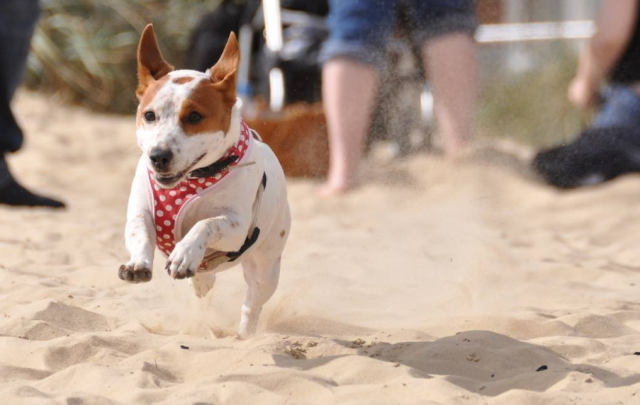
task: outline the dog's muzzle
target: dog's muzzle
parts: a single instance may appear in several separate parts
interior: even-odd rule
[[[169,149],[165,149],[155,148],[150,151],[149,156],[152,165],[156,172],[162,173],[167,172],[170,166],[173,159],[173,152]]]

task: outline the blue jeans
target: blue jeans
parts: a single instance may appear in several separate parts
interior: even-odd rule
[[[330,35],[322,50],[321,61],[325,62],[333,58],[346,57],[378,68],[383,67],[386,59],[384,50],[386,43],[394,28],[398,4],[403,3],[410,9],[409,15],[413,28],[412,41],[420,45],[432,38],[456,32],[465,32],[473,35],[477,25],[473,0],[330,0],[330,12],[328,20]]]
[[[627,127],[640,128],[640,94],[636,92],[633,88],[623,85],[613,85],[603,91],[602,95],[604,99],[604,103],[600,111],[591,123],[591,127],[595,128],[616,127]]]
[[[22,133],[14,118],[10,108],[10,103],[17,88],[21,82],[30,48],[30,43],[39,15],[38,0],[0,0],[0,157],[7,152],[14,152],[21,147],[23,139]]]

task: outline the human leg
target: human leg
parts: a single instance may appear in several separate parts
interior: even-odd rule
[[[434,94],[435,113],[442,139],[444,150],[447,156],[454,158],[464,153],[464,150],[473,142],[474,134],[478,91],[477,84],[477,65],[474,41],[467,34],[461,33],[452,33],[425,43],[423,53],[429,73]]]
[[[365,138],[369,128],[373,102],[377,85],[377,69],[384,61],[384,51],[382,45],[393,23],[393,13],[395,6],[395,0],[332,0],[329,20],[330,38],[324,48],[322,58],[325,62],[323,69],[323,98],[328,126],[330,146],[330,166],[328,178],[320,191],[321,195],[328,196],[342,193],[353,186],[355,177],[362,155]]]
[[[22,133],[14,118],[10,109],[10,102],[21,80],[29,51],[31,38],[39,15],[38,0],[7,0],[0,3],[0,152],[13,152],[19,149],[22,143]]]
[[[35,206],[64,207],[62,203],[48,198],[33,194],[18,183],[11,174],[5,158],[6,153],[17,151],[21,147],[23,139],[22,132],[14,117],[10,107],[11,100],[21,80],[26,64],[32,34],[39,15],[38,0],[6,0],[0,3],[0,204],[16,206]]]
[[[473,139],[475,123],[478,88],[477,83],[477,71],[476,48],[473,36],[477,23],[475,16],[475,3],[471,0],[414,0],[416,34],[413,39],[423,45],[423,61],[428,73],[434,93],[435,112],[445,152],[450,157],[457,157],[467,148]]]
[[[368,131],[377,81],[377,72],[372,67],[344,58],[340,58],[326,63],[323,69],[323,97],[328,127],[330,146],[330,168],[327,181],[321,190],[321,194],[328,196],[341,193],[353,186],[355,176],[361,159],[364,146],[364,141]]]

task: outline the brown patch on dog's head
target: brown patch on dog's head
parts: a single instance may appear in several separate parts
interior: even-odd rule
[[[192,77],[184,76],[186,77],[181,77],[173,79],[172,82],[176,84],[183,84],[191,82],[194,78]]]
[[[234,33],[231,33],[224,50],[219,60],[210,70],[210,81],[201,81],[192,89],[189,96],[182,105],[179,115],[180,121],[186,135],[193,135],[208,132],[215,132],[222,131],[227,134],[230,125],[232,109],[236,102],[236,79],[239,60],[239,47]],[[195,113],[203,117],[200,121],[194,122],[189,118]]]
[[[141,119],[142,115],[146,110],[147,107],[152,101],[163,86],[168,82],[169,77],[170,76],[166,75],[159,80],[152,82],[145,90],[142,94],[138,96],[140,101],[140,105],[137,112],[137,122],[139,123]]]
[[[155,82],[161,79],[174,69],[163,58],[160,51],[152,24],[150,24],[145,27],[140,40],[138,50],[138,71],[139,83],[136,92],[137,97],[141,99],[146,90]]]
[[[213,133],[221,131],[227,133],[229,129],[233,104],[227,103],[223,94],[211,83],[207,81],[202,81],[193,88],[189,96],[183,103],[178,116],[185,134],[189,136],[208,132]],[[199,114],[202,118],[196,122],[191,121],[191,114]]]

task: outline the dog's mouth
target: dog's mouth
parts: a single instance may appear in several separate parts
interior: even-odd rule
[[[197,158],[189,165],[187,169],[178,172],[174,174],[166,173],[155,173],[155,179],[157,183],[164,187],[169,188],[176,185],[180,182],[192,171],[193,167],[203,159],[206,155],[206,152]]]
[[[173,175],[160,174],[156,173],[155,176],[155,180],[161,185],[169,187],[181,181],[184,176],[184,172],[178,172],[177,174]]]

